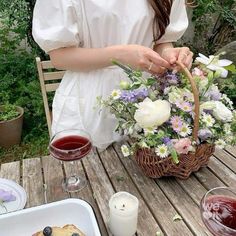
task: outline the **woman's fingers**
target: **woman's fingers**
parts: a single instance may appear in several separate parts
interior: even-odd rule
[[[164,73],[167,69],[164,67],[156,66],[154,63],[153,66],[150,68],[152,69],[148,68],[148,72],[154,74],[159,74],[159,75]]]
[[[184,47],[180,48],[180,49],[178,57],[178,61],[183,63],[184,65],[185,63],[187,58],[191,52],[189,48],[187,47]]]
[[[192,66],[193,58],[193,54],[191,51],[190,53],[186,59],[184,65],[185,63],[185,65],[189,70]]]
[[[169,69],[171,68],[171,66],[169,62],[164,59],[157,53],[153,51],[151,51],[146,55],[148,60],[152,62],[153,62],[154,65],[156,65],[156,67],[163,67]]]

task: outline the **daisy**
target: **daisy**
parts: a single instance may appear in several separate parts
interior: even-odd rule
[[[172,126],[173,130],[177,132],[177,133],[181,131],[183,125],[182,121],[181,121],[177,123],[173,123]]]
[[[111,94],[112,98],[116,100],[120,98],[121,94],[121,91],[119,90],[113,90]]]
[[[214,125],[215,121],[215,119],[209,114],[203,113],[202,117],[202,121],[206,124],[207,127],[212,127]]]
[[[165,144],[164,144],[157,146],[155,149],[155,153],[161,158],[165,158],[169,155],[168,148]]]
[[[216,147],[220,149],[221,149],[225,148],[226,144],[226,142],[222,139],[218,139],[215,143]]]
[[[190,102],[182,102],[177,104],[176,103],[177,107],[186,112],[188,112],[192,111],[193,107],[192,109],[192,106]]]
[[[188,124],[184,123],[181,128],[179,132],[178,132],[180,136],[185,137],[189,136],[190,135],[192,131]]]
[[[182,120],[180,116],[173,116],[170,121],[172,124],[182,122]]]
[[[124,157],[128,157],[130,155],[130,151],[128,147],[126,146],[128,145],[122,145],[121,148],[122,154],[123,152]]]

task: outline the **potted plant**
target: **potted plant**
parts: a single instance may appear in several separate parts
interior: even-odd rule
[[[18,106],[7,103],[8,104],[2,105],[0,105],[0,147],[7,148],[17,144],[20,144],[22,131],[23,117],[24,109]]]
[[[211,56],[208,58],[200,53],[194,64],[194,68],[190,71],[180,63],[176,63],[183,69],[177,74],[169,71],[162,75],[158,76],[152,75],[148,78],[144,77],[140,71],[134,71],[129,67],[116,62],[127,74],[129,79],[125,81],[121,81],[120,88],[113,90],[110,96],[106,99],[99,99],[102,106],[109,108],[111,113],[117,118],[117,130],[122,134],[127,135],[132,139],[132,144],[131,148],[125,145],[121,147],[124,156],[133,155],[137,163],[146,175],[152,178],[159,178],[163,176],[174,176],[184,179],[188,178],[191,173],[208,164],[209,158],[214,153],[214,147],[223,148],[227,145],[234,145],[236,142],[236,113],[230,99],[218,89],[217,82],[219,78],[227,78],[229,70],[235,73],[235,67],[230,60],[220,60],[218,56]]]

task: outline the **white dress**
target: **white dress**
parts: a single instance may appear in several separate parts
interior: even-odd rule
[[[45,52],[49,52],[51,50],[63,47],[74,46],[88,48],[99,48],[112,45],[127,44],[137,44],[149,47],[152,47],[153,34],[152,33],[152,25],[154,13],[147,0],[127,0],[123,1],[119,0],[37,0],[34,11],[33,24],[33,35],[35,40]],[[110,94],[113,89],[118,88],[120,80],[126,79],[124,72],[118,67],[112,66],[103,69],[86,72],[79,72],[67,71],[56,92],[53,103],[53,114],[52,133],[60,131],[64,129],[77,128],[85,129],[90,133],[94,145],[100,148],[105,148],[114,141],[118,141],[120,137],[114,130],[116,126],[116,119],[105,110],[101,111],[96,104],[96,96],[102,96],[105,98]],[[167,27],[165,35],[159,40],[159,43],[176,41],[182,36],[188,25],[188,21],[186,11],[185,0],[175,0],[172,7],[170,19],[170,25]]]

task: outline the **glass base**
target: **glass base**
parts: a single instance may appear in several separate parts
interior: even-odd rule
[[[63,189],[67,192],[77,192],[81,190],[87,185],[87,181],[86,179],[79,176],[72,176],[70,177],[65,179],[62,184]]]

